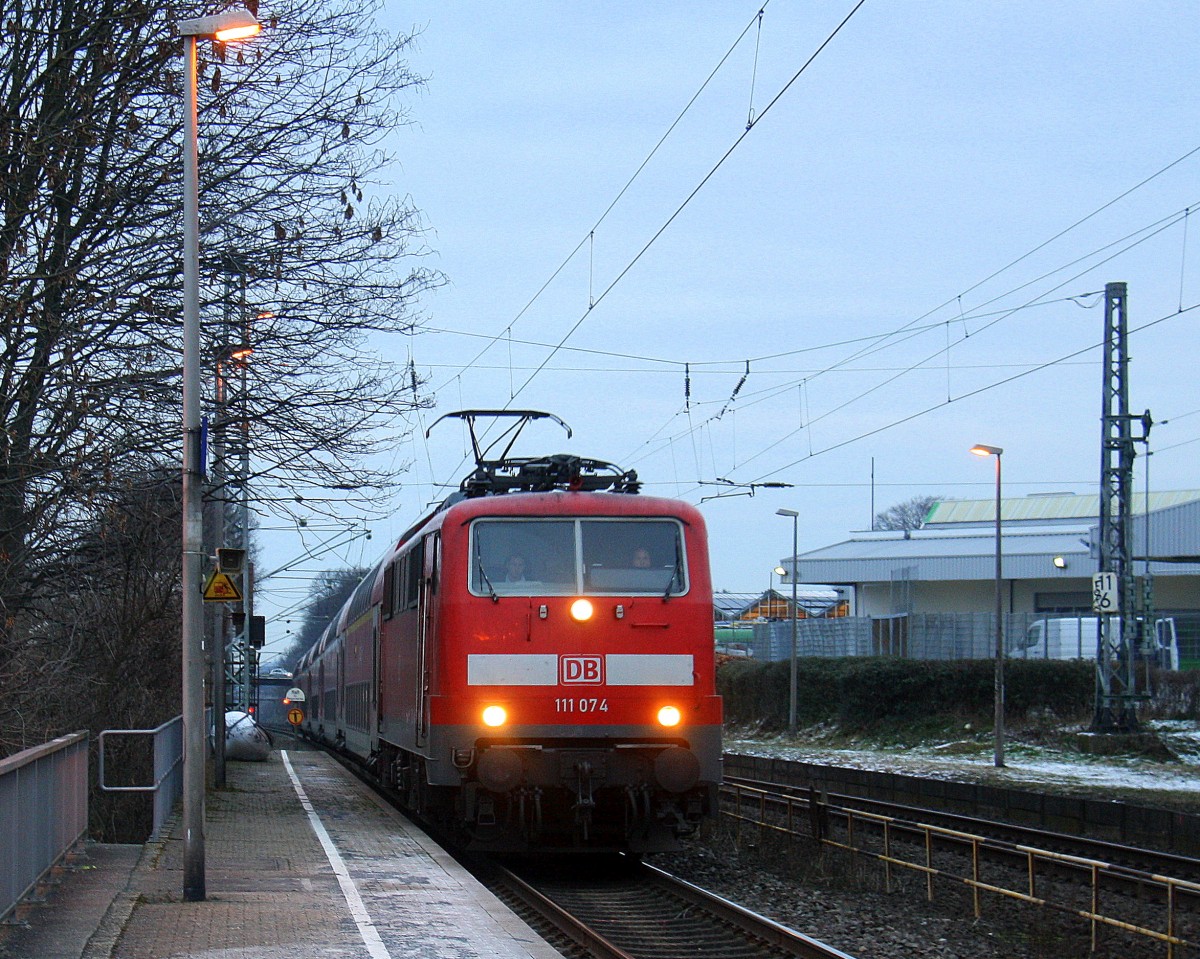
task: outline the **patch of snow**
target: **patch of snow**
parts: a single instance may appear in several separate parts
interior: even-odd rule
[[[1018,787],[1054,787],[1089,790],[1122,789],[1175,794],[1193,792],[1200,796],[1200,723],[1155,723],[1148,725],[1168,743],[1180,762],[1162,762],[1136,756],[1101,756],[1015,743],[1007,745],[1004,768],[995,768],[990,742],[953,742],[902,749],[831,748],[794,742],[782,737],[770,739],[726,739],[725,748],[728,752],[955,781],[980,782]]]

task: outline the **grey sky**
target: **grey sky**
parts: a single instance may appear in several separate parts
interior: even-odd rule
[[[1200,405],[1194,358],[1200,236],[1186,211],[1200,200],[1200,152],[1154,176],[1200,145],[1195,72],[1200,26],[1194,5],[1181,3],[867,2],[782,95],[778,96],[854,5],[773,1],[610,213],[605,211],[759,10],[755,3],[438,3],[389,1],[382,19],[391,30],[421,30],[410,63],[430,81],[390,145],[400,159],[391,189],[410,195],[426,217],[433,260],[451,283],[424,303],[426,323],[433,332],[385,348],[411,357],[438,390],[436,415],[462,407],[520,406],[552,410],[575,428],[572,441],[546,428],[520,452],[578,452],[637,468],[651,492],[695,500],[721,492],[714,480],[790,482],[795,488],[706,501],[716,588],[763,589],[792,536],[777,507],[799,509],[801,550],[828,544],[870,524],[873,456],[876,511],[916,494],[989,497],[991,466],[966,452],[976,441],[1003,447],[1007,495],[1054,490],[1094,491],[1100,466],[1102,298],[1106,281],[1129,283],[1132,408],[1155,414],[1151,484],[1160,489],[1194,488]],[[462,471],[463,439],[453,426],[396,451],[415,467],[392,524],[343,558],[368,560]],[[744,138],[645,253],[638,255],[743,134]]]

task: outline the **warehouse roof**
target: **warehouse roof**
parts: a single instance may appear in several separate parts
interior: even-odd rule
[[[854,533],[848,540],[798,555],[794,572],[802,581],[838,584],[890,581],[898,576],[915,581],[962,581],[995,578],[995,499],[983,500],[948,500],[932,508],[923,529],[908,531],[875,531]],[[1098,495],[1061,494],[1029,496],[1002,500],[1002,576],[1009,579],[1076,579],[1090,576],[1098,567]],[[1200,575],[1200,489],[1150,494],[1150,555],[1161,561],[1150,564],[1155,575]],[[1147,516],[1134,514],[1132,556],[1143,557]],[[1145,504],[1145,495],[1137,497],[1135,509]],[[785,556],[783,564],[790,568],[793,561]]]
[[[847,541],[798,555],[796,563],[797,573],[802,580],[844,583],[887,581],[903,569],[906,578],[924,581],[990,579],[995,576],[995,538],[992,529],[976,529],[895,531],[858,533]],[[1085,564],[1092,563],[1086,526],[1068,527],[1021,527],[1002,530],[1003,573],[1006,578],[1078,577],[1092,572],[1082,573]],[[1062,556],[1067,566],[1058,569],[1051,562],[1055,556]]]
[[[1148,537],[1146,518],[1139,518],[1133,522],[1132,551],[1133,557],[1143,557],[1147,555],[1174,563],[1200,559],[1200,501],[1191,501],[1150,513]],[[1091,535],[1097,542],[1099,538],[1098,523],[1091,529]]]
[[[1032,522],[1048,524],[1092,523],[1099,515],[1099,494],[1051,493],[1039,493],[1025,496],[1002,499],[1002,522]],[[924,527],[975,526],[994,523],[995,513],[995,498],[980,499],[944,499],[934,504],[927,515]],[[1181,490],[1150,493],[1150,511],[1155,511],[1189,502],[1200,501],[1200,490]],[[1132,504],[1133,513],[1141,515],[1145,513],[1146,495],[1142,493],[1133,495]]]

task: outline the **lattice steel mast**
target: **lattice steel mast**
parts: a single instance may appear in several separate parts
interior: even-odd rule
[[[1138,639],[1137,597],[1131,556],[1134,443],[1132,420],[1140,419],[1148,436],[1150,421],[1149,413],[1134,418],[1129,415],[1126,341],[1127,323],[1127,285],[1120,281],[1105,286],[1104,384],[1102,426],[1102,463],[1099,511],[1099,571],[1115,573],[1120,606],[1119,611],[1100,617],[1097,642],[1095,712],[1091,730],[1098,732],[1132,732],[1137,728],[1134,656]]]

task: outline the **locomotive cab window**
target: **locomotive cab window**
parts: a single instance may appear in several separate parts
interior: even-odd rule
[[[582,556],[585,573],[585,590],[592,593],[623,594],[655,593],[667,595],[686,592],[686,566],[680,524],[670,520],[596,520],[581,520]]]
[[[572,594],[577,589],[574,521],[530,520],[480,520],[472,526],[470,585],[473,592],[484,595]]]
[[[668,519],[597,518],[584,520],[530,519],[481,519],[471,525],[469,589],[477,595],[569,595],[577,593],[678,595],[687,591],[687,571],[681,523]]]

